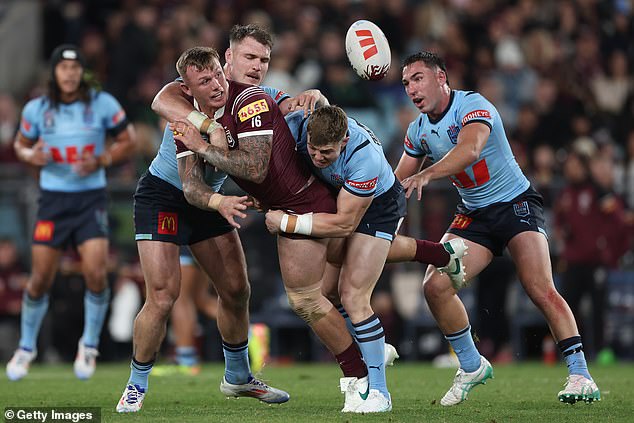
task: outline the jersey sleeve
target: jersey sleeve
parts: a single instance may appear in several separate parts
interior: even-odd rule
[[[464,98],[458,108],[458,116],[462,127],[475,122],[483,123],[492,129],[495,119],[497,115],[497,111],[493,105],[481,95],[474,92],[469,92]]]
[[[29,101],[23,109],[20,125],[20,131],[23,136],[31,140],[35,140],[39,138],[40,134],[40,124],[42,118],[42,114],[38,105],[43,100],[38,99]]]
[[[419,127],[417,120],[409,124],[404,141],[404,150],[406,154],[412,157],[419,158],[425,157],[426,153],[418,141],[419,139],[418,132],[417,128]]]
[[[128,123],[126,114],[120,103],[111,94],[102,91],[97,94],[98,105],[103,114],[104,125],[109,135],[116,136],[125,129]]]
[[[285,100],[291,98],[291,96],[287,93],[281,90],[274,88],[266,86],[260,86],[261,89],[275,101],[278,105]]]
[[[344,189],[354,195],[364,197],[371,196],[375,193],[382,162],[374,150],[367,148],[362,148],[355,152],[348,160],[345,171],[345,179],[343,187]]]
[[[272,135],[274,126],[273,122],[275,114],[274,112],[275,104],[274,100],[258,87],[250,87],[243,91],[236,99],[232,107],[232,114],[236,122],[236,129],[238,140],[246,137],[268,135]]]

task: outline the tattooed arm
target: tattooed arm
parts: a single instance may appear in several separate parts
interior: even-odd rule
[[[174,139],[183,143],[186,147],[218,168],[232,176],[258,183],[262,183],[267,176],[272,147],[272,135],[257,135],[240,138],[239,149],[230,150],[226,148],[219,148],[218,145],[226,145],[226,135],[224,131],[217,130],[212,133],[211,144],[205,143],[199,133],[190,122],[180,120],[170,124],[170,128],[175,132]],[[224,143],[221,141],[224,136]]]
[[[188,203],[203,210],[217,210],[233,227],[240,228],[240,225],[235,221],[235,217],[245,218],[247,216],[243,212],[252,203],[247,196],[238,197],[234,196],[225,196],[215,192],[204,182],[204,162],[202,158],[196,154],[190,154],[178,159],[178,169],[180,178],[182,182],[184,195]],[[214,196],[221,196],[215,200],[211,199]]]

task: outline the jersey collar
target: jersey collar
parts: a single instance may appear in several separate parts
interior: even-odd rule
[[[446,108],[443,112],[437,119],[432,119],[428,114],[428,116],[430,123],[435,124],[442,120],[447,113],[450,109],[452,105],[454,98],[454,90],[451,90],[450,96],[450,100]]]

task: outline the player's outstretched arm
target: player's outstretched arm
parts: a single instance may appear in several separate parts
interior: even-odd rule
[[[356,196],[342,189],[339,194],[337,200],[337,214],[326,213],[306,214],[298,216],[285,214],[284,212],[277,210],[267,212],[265,221],[268,231],[273,234],[281,232],[303,234],[323,238],[333,238],[346,237],[352,234],[357,227],[361,219],[373,200],[373,196],[365,197]]]
[[[205,143],[198,132],[190,122],[180,120],[170,124],[170,129],[175,132],[174,139],[183,143],[189,150],[193,151],[221,170],[232,176],[258,183],[262,183],[267,176],[272,147],[272,135],[259,135],[240,138],[239,148],[232,150],[218,147],[218,145],[226,145],[226,133],[221,130],[214,130],[210,136],[212,140],[210,144]]]
[[[181,90],[179,82],[174,81],[164,86],[157,94],[153,100],[151,107],[154,112],[169,121],[174,121],[180,119],[186,119],[189,113],[193,111],[194,108],[187,95]]]
[[[178,169],[180,178],[182,182],[184,195],[188,203],[205,210],[217,210],[233,227],[240,228],[240,226],[235,220],[236,217],[245,218],[246,214],[244,212],[250,204],[247,196],[238,197],[234,196],[225,196],[215,192],[204,182],[204,163],[202,158],[195,154],[191,154],[178,159]]]
[[[294,97],[283,100],[280,104],[280,109],[284,115],[297,110],[304,110],[304,117],[308,116],[308,113],[314,111],[318,107],[330,104],[327,98],[317,89],[311,89],[303,92]]]
[[[487,141],[490,134],[490,128],[483,123],[475,122],[463,127],[458,136],[458,141],[456,146],[452,149],[439,161],[413,176],[406,178],[402,181],[403,186],[406,190],[406,197],[409,198],[414,190],[418,190],[418,201],[422,196],[422,188],[432,180],[438,179],[459,173],[473,163],[480,155]]]

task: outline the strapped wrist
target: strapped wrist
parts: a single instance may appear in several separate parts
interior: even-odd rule
[[[202,133],[211,134],[214,130],[220,126],[215,120],[209,117],[203,113],[197,110],[193,110],[188,114],[187,119],[190,122]]]
[[[311,235],[312,231],[313,216],[311,212],[307,214],[299,215],[294,215],[284,214],[281,221],[280,226],[280,231],[288,233],[293,233],[305,235]]]

